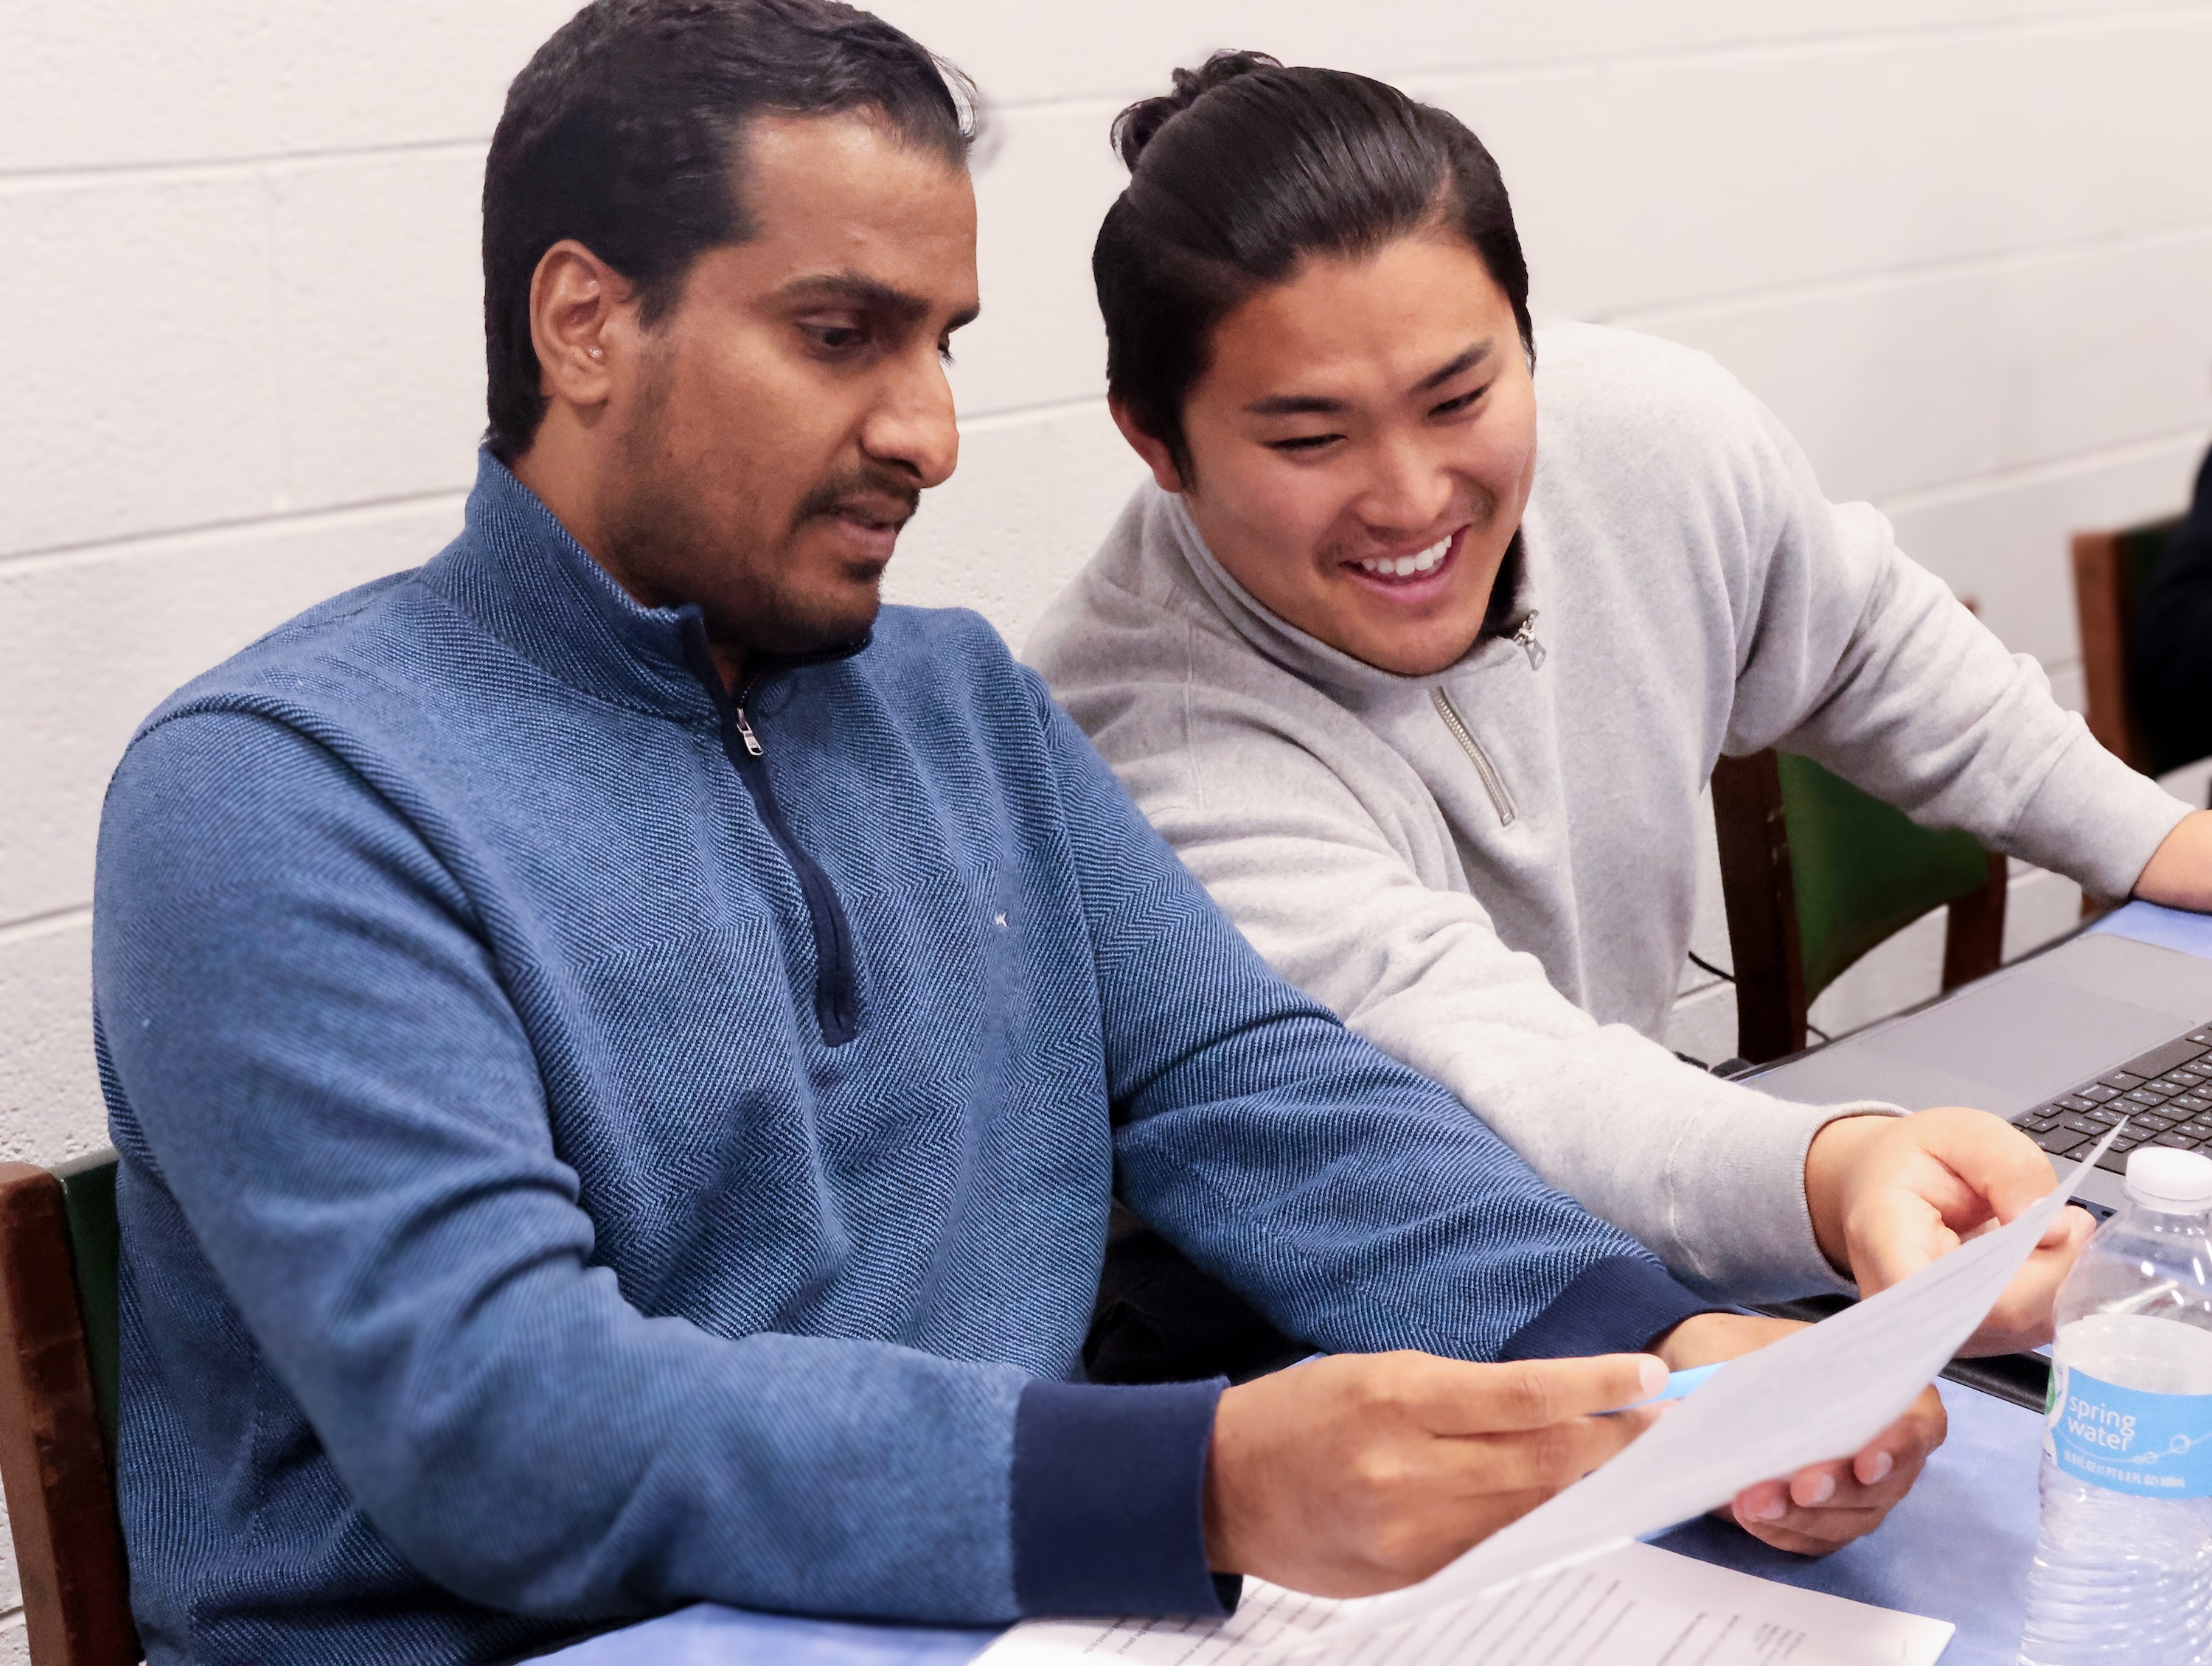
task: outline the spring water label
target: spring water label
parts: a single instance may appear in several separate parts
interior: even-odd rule
[[[2163,1394],[2120,1387],[2058,1362],[2052,1369],[2046,1414],[2045,1450],[2063,1472],[2105,1488],[2140,1496],[2181,1499],[2212,1496],[2212,1395]]]

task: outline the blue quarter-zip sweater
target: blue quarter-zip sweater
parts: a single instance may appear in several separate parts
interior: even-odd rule
[[[599,1621],[703,1598],[789,1610],[983,1623],[1026,1613],[1210,1608],[1199,1501],[1217,1385],[1109,1389],[1078,1380],[1114,1186],[1199,1263],[1249,1295],[1280,1329],[1333,1350],[1413,1347],[1471,1358],[1634,1348],[1702,1306],[1635,1244],[1545,1187],[1452,1097],[1374,1051],[1267,971],[1186,875],[1036,680],[972,615],[887,609],[863,651],[768,673],[734,699],[711,675],[696,613],[635,606],[504,468],[486,458],[461,536],[431,562],[314,608],[171,698],[135,737],[112,785],[100,837],[94,969],[100,1056],[121,1167],[123,1355],[119,1481],[137,1613],[154,1662],[484,1662]]]

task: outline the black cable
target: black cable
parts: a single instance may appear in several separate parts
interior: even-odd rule
[[[1693,952],[1690,955],[1690,963],[1700,972],[1708,972],[1723,982],[1735,982],[1737,974],[1731,972],[1723,972],[1705,957]],[[1831,1042],[1837,1039],[1816,1024],[1805,1024],[1805,1033],[1819,1042]]]
[[[1737,981],[1734,975],[1707,961],[1692,951],[1686,955],[1691,963],[1721,980],[1732,984]],[[1829,1042],[1833,1039],[1827,1033],[1808,1022],[1806,1027],[1808,1033],[1824,1044]]]

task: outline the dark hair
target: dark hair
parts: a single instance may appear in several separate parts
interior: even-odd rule
[[[512,84],[487,159],[483,208],[489,446],[505,461],[527,450],[546,409],[528,314],[531,281],[546,250],[565,238],[580,241],[640,288],[641,319],[654,324],[678,301],[688,271],[699,253],[755,235],[740,197],[736,171],[744,124],[757,113],[824,115],[866,108],[880,113],[902,137],[963,165],[975,137],[977,99],[968,78],[890,24],[836,0],[593,0],[546,41]]]
[[[1455,233],[1470,245],[1510,302],[1525,353],[1534,359],[1527,269],[1502,176],[1486,148],[1457,118],[1368,77],[1322,69],[1286,67],[1261,52],[1219,51],[1198,70],[1176,70],[1171,94],[1129,106],[1113,123],[1112,139],[1133,179],[1107,215],[1093,251],[1093,273],[1108,338],[1108,387],[1143,430],[1164,444],[1187,479],[1192,472],[1182,414],[1189,390],[1206,371],[1212,329],[1258,286],[1284,281],[1309,252],[1358,257],[1431,225]]]

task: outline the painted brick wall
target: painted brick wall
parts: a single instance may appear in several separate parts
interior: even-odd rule
[[[1467,117],[1501,159],[1521,213],[1540,318],[1588,318],[1653,330],[1713,351],[1796,427],[1836,496],[1870,496],[2006,639],[2078,689],[2064,535],[2175,507],[2212,421],[2212,4],[2067,0],[1127,0],[1110,8],[1012,0],[886,0],[885,12],[972,71],[994,100],[996,139],[981,175],[986,316],[963,340],[955,373],[967,438],[959,476],[927,503],[892,571],[895,599],[979,606],[1017,645],[1137,477],[1105,416],[1086,253],[1120,176],[1103,138],[1112,112],[1211,47],[1232,44],[1384,75]],[[177,683],[322,595],[425,558],[455,527],[482,415],[475,230],[480,160],[507,79],[568,9],[565,0],[0,0],[0,243],[15,282],[0,432],[0,1154],[52,1161],[105,1142],[87,1035],[88,908],[100,789],[136,718]],[[1842,1023],[1933,987],[1933,951],[1908,942],[1829,999],[1824,1015]],[[1727,991],[1686,978],[1679,1033],[1692,1050],[1729,1051]],[[2024,873],[2016,882],[2015,947],[2064,923],[2074,900],[2062,882]],[[1726,955],[1717,906],[1699,937],[1708,959]],[[0,1663],[21,1657],[20,1624],[0,1622]]]

